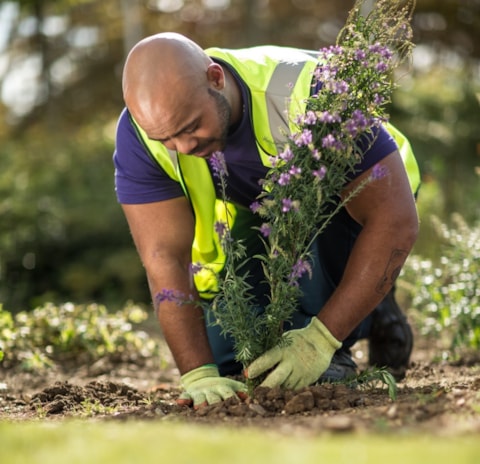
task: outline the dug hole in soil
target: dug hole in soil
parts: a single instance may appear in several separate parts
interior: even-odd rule
[[[134,363],[116,363],[103,359],[91,365],[72,368],[58,366],[39,373],[29,373],[0,369],[0,421],[44,420],[49,421],[75,417],[102,420],[182,421],[202,424],[258,427],[282,433],[307,434],[354,432],[402,432],[456,435],[480,432],[480,364],[478,358],[464,363],[433,362],[436,353],[427,347],[415,346],[412,361],[404,379],[398,383],[397,399],[392,402],[385,387],[350,388],[344,385],[327,384],[309,387],[297,392],[262,388],[256,389],[253,397],[245,401],[231,400],[196,410],[178,406],[175,401],[180,394],[178,373],[165,346],[162,350],[162,359],[139,360]],[[361,369],[366,368],[367,346],[360,343],[354,347],[354,356]]]

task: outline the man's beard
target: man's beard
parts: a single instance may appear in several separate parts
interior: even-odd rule
[[[220,125],[220,132],[219,136],[216,140],[220,146],[220,150],[224,149],[226,145],[229,128],[231,117],[232,110],[230,105],[228,101],[224,95],[214,90],[209,88],[208,91],[210,95],[214,98],[216,106],[218,112],[218,116]]]

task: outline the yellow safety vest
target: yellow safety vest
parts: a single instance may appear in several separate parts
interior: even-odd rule
[[[271,167],[270,157],[276,155],[285,143],[285,134],[291,133],[295,129],[293,121],[298,114],[304,114],[306,107],[306,101],[310,94],[313,71],[318,64],[315,53],[291,48],[268,46],[262,46],[253,48],[233,50],[215,48],[207,49],[206,53],[211,57],[230,66],[247,85],[251,96],[251,106],[250,111],[254,133],[262,163],[267,167]],[[231,228],[234,222],[236,209],[234,205],[216,198],[214,184],[206,160],[201,158],[169,150],[160,142],[149,139],[146,133],[132,118],[132,122],[140,139],[152,157],[172,179],[180,183],[187,197],[191,202],[195,217],[195,231],[192,249],[192,263],[200,263],[203,269],[194,275],[195,285],[200,295],[207,298],[213,296],[218,289],[216,275],[223,269],[225,258],[218,236],[214,230],[214,225],[218,220],[227,223]],[[412,190],[416,191],[420,183],[419,170],[408,140],[395,128],[389,124],[387,129],[395,139],[406,168]]]

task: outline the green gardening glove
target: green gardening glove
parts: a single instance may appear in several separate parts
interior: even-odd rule
[[[225,400],[236,395],[241,399],[245,399],[248,395],[246,385],[240,382],[220,376],[217,366],[213,364],[208,364],[192,370],[188,372],[181,377],[181,381],[184,388],[184,391],[176,402],[181,405],[193,405],[195,409],[218,402]]]
[[[288,341],[274,347],[255,360],[245,371],[246,378],[253,379],[273,368],[261,385],[272,388],[278,386],[296,390],[312,384],[326,371],[336,350],[340,348],[342,344],[335,338],[318,318],[314,317],[308,326],[302,329],[297,329],[284,333],[282,337],[288,337]]]

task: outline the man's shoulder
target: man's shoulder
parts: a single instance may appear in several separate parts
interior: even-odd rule
[[[230,56],[237,59],[248,60],[260,60],[263,58],[275,59],[279,61],[285,61],[290,60],[301,61],[318,60],[318,52],[314,50],[310,50],[274,45],[260,45],[252,47],[235,49],[213,47],[205,50],[206,54],[213,58],[226,59],[224,58]]]
[[[117,126],[117,135],[120,131],[122,133],[135,131],[133,131],[133,126],[130,118],[130,114],[127,108],[125,106],[118,117]]]
[[[116,131],[116,147],[115,154],[116,158],[121,158],[130,162],[133,158],[131,153],[136,153],[136,157],[140,157],[144,158],[145,152],[142,144],[139,139],[136,131],[133,125],[128,109],[124,108],[118,117]]]
[[[134,148],[138,150],[142,145],[137,132],[135,128],[129,112],[127,108],[124,108],[121,112],[119,116],[117,121],[116,134],[116,141],[117,147],[120,146],[126,149],[130,150]]]

